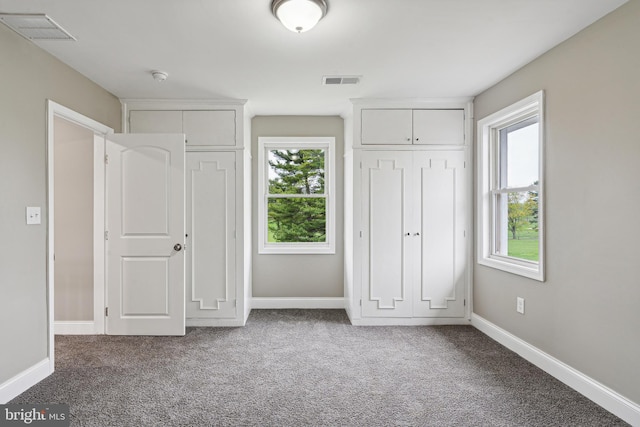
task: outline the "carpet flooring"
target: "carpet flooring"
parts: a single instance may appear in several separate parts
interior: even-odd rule
[[[254,310],[244,328],[188,328],[186,336],[182,337],[56,336],[56,370],[54,374],[16,398],[11,403],[70,403],[72,426],[532,426],[619,426],[625,423],[470,326],[406,327],[352,327],[343,310]]]

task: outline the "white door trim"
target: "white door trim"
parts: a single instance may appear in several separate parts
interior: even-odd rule
[[[46,118],[47,128],[46,138],[47,198],[46,204],[47,220],[46,228],[47,232],[47,291],[48,325],[49,338],[48,340],[49,370],[51,374],[54,370],[54,339],[55,333],[54,310],[54,264],[53,260],[54,252],[54,159],[54,118],[59,117],[90,130],[94,133],[94,141],[98,146],[94,146],[94,282],[94,317],[95,333],[104,333],[104,259],[105,253],[103,236],[104,224],[104,136],[113,133],[113,129],[53,101],[47,100]]]

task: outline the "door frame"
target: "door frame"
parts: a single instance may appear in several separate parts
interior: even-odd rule
[[[115,131],[111,128],[53,101],[48,99],[46,107],[46,175],[47,194],[46,203],[47,221],[46,225],[47,255],[47,271],[46,275],[47,289],[48,325],[49,338],[48,343],[48,349],[50,365],[50,371],[54,372],[54,343],[55,331],[54,308],[55,277],[54,270],[54,244],[55,240],[54,229],[54,153],[55,131],[54,120],[56,116],[93,132],[94,136],[94,214],[93,222],[94,226],[93,237],[94,261],[94,315],[93,328],[90,324],[82,333],[91,334],[104,334],[105,328],[104,310],[105,304],[105,247],[104,240],[105,218],[105,173],[104,154],[105,136]]]

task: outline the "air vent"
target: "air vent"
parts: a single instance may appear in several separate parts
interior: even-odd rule
[[[0,14],[0,21],[24,37],[30,40],[69,40],[76,41],[74,37],[61,27],[45,14]]]
[[[361,76],[323,76],[323,85],[352,85],[359,84]]]

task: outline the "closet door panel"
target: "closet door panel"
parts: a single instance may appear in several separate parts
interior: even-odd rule
[[[183,123],[184,131],[187,136],[187,145],[192,146],[235,146],[236,142],[236,122],[235,111],[231,110],[218,110],[214,111],[183,111]]]
[[[410,213],[407,207],[407,198],[410,194],[410,169],[411,157],[410,153],[381,152],[364,152],[363,156],[362,169],[362,222],[363,228],[362,315],[366,317],[411,317],[411,278],[409,273],[410,255],[410,238],[405,235],[409,230]]]
[[[367,109],[361,111],[361,136],[362,144],[367,145],[376,145],[387,144],[392,145],[411,144],[412,134],[412,114],[411,110],[405,109]]]
[[[235,255],[236,251],[235,226],[236,185],[234,152],[187,152],[187,179],[187,275],[186,298],[187,318],[236,318],[236,298]]]
[[[458,109],[450,110],[413,110],[413,143],[419,145],[464,145],[464,110]]]
[[[414,317],[460,317],[464,315],[465,267],[465,231],[464,152],[429,152],[418,154],[414,161],[414,198],[419,204],[415,209],[420,230],[420,248],[415,266],[414,305]]]
[[[129,133],[176,133],[180,134],[184,133],[182,121],[182,111],[177,111],[135,110],[129,112]]]

